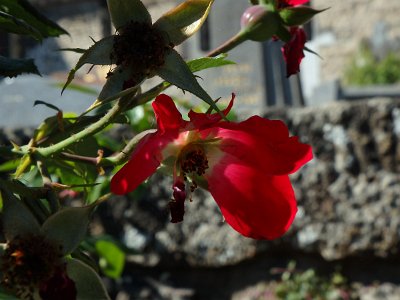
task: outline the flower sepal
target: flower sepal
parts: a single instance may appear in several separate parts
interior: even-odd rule
[[[173,9],[164,14],[155,22],[154,26],[161,31],[166,33],[170,43],[174,45],[179,45],[199,30],[209,13],[214,0],[187,0]]]
[[[326,10],[327,9],[317,10],[312,8],[308,6],[295,6],[291,7],[287,7],[280,10],[279,11],[279,15],[286,26],[299,26],[304,24],[311,20],[315,15],[320,13]]]
[[[113,50],[114,40],[113,36],[109,36],[102,39],[96,42],[89,48],[83,51],[82,55],[73,69],[69,72],[67,80],[62,89],[62,93],[65,90],[75,77],[75,74],[80,68],[86,64],[99,65],[109,65],[113,64],[112,58],[111,54]]]
[[[131,21],[139,22],[144,23],[151,25],[152,21],[151,16],[146,8],[140,0],[128,0],[130,1],[122,0],[107,0],[107,4],[112,23],[117,30],[124,26]]]

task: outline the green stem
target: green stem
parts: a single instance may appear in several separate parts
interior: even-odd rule
[[[214,57],[222,53],[225,53],[229,51],[237,46],[247,40],[247,36],[246,32],[242,31],[239,31],[236,35],[232,37],[221,45],[207,54],[208,57]]]
[[[130,155],[135,148],[139,141],[147,134],[156,132],[156,129],[149,129],[138,134],[131,139],[128,143],[121,151],[121,152],[116,155],[108,157],[104,157],[100,159],[96,157],[83,156],[67,153],[64,152],[60,153],[60,158],[65,160],[76,161],[89,164],[103,167],[106,166],[113,166],[118,165],[123,163],[129,159]]]

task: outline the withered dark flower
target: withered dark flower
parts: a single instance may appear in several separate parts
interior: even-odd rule
[[[7,242],[1,245],[3,251],[0,257],[1,285],[5,288],[5,292],[15,295],[21,299],[63,300],[86,299],[110,299],[99,277],[93,269],[77,259],[71,258],[70,255],[78,246],[86,233],[90,215],[97,204],[80,207],[66,207],[53,214],[40,224],[25,204],[5,187],[0,185],[0,197],[3,201],[2,222],[4,236]]]
[[[50,240],[41,235],[31,234],[17,236],[8,242],[5,250],[1,258],[0,268],[2,273],[1,283],[4,287],[12,292],[21,299],[34,299],[34,295],[37,291],[36,287],[45,285],[45,283],[52,279],[56,274],[60,273],[71,282],[67,290],[60,288],[62,287],[55,284],[53,288],[59,290],[58,294],[62,291],[75,296],[68,298],[71,300],[76,298],[76,290],[74,282],[68,278],[63,257],[62,246],[56,242]]]
[[[125,66],[141,72],[145,75],[148,75],[163,65],[165,61],[164,57],[165,53],[168,48],[165,40],[159,30],[145,23],[131,21],[126,25],[118,29],[117,33],[114,37],[114,42],[112,56],[112,60],[115,60],[115,64]]]

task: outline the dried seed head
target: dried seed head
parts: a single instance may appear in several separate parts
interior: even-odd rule
[[[135,22],[132,21],[125,26],[119,29],[114,38],[114,47],[112,57],[116,64],[131,69],[133,74],[130,85],[141,77],[150,75],[164,64],[164,60],[165,52],[169,47],[166,43],[161,33],[150,25],[145,23]]]

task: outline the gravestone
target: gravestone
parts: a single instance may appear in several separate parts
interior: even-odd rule
[[[198,80],[214,99],[221,97],[227,101],[233,91],[237,95],[235,109],[242,117],[254,114],[261,114],[270,106],[299,106],[303,104],[298,76],[293,76],[289,79],[286,78],[286,71],[281,52],[281,41],[270,41],[262,43],[247,41],[230,51],[228,58],[238,64],[202,71],[197,74],[203,79]],[[249,5],[244,1],[220,0],[215,2],[208,18],[198,34],[183,44],[183,54],[187,59],[191,59],[206,56],[208,52],[217,47],[234,35],[240,30],[240,19],[242,14]]]

